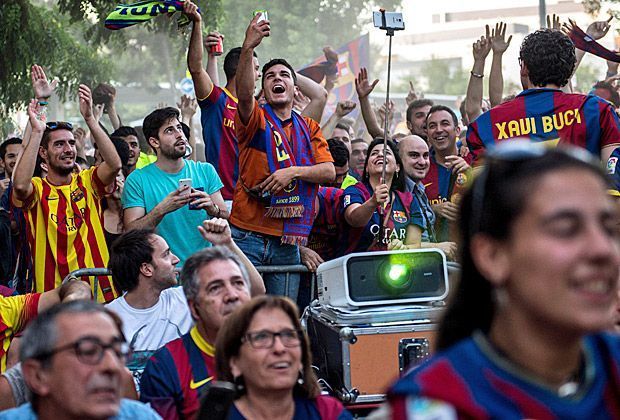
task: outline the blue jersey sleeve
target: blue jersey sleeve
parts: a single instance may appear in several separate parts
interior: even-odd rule
[[[148,362],[141,377],[140,384],[140,400],[146,403],[150,403],[151,407],[156,410],[159,415],[166,419],[175,419],[179,418],[181,402],[183,396],[181,387],[174,361],[168,349],[162,348],[154,354]]]
[[[134,207],[141,207],[146,209],[146,202],[144,196],[144,191],[142,187],[141,176],[141,169],[132,172],[127,178],[124,187],[121,199],[123,209]]]

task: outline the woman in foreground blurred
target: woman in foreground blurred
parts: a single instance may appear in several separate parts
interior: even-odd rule
[[[308,340],[301,328],[299,317],[295,304],[287,298],[277,296],[265,295],[253,299],[232,313],[218,334],[216,345],[216,367],[218,380],[231,382],[235,384],[237,395],[236,399],[228,414],[228,419],[276,420],[281,419],[352,419],[351,415],[333,398],[320,395],[320,388],[311,366],[311,355]]]
[[[462,275],[439,329],[436,356],[423,366],[410,372],[395,384],[389,395],[393,418],[410,418],[431,412],[438,418],[620,418],[620,338],[602,332],[611,328],[616,308],[620,257],[617,230],[617,215],[607,191],[607,179],[597,163],[590,161],[585,151],[572,149],[545,149],[529,143],[514,142],[488,152],[487,165],[464,196],[461,209]]]

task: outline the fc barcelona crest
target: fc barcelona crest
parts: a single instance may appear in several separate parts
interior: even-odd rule
[[[400,223],[402,224],[407,222],[407,220],[408,220],[405,212],[403,211],[393,211],[393,213],[392,217],[395,222]]]
[[[84,194],[83,193],[80,189],[75,189],[77,190],[72,191],[70,195],[70,197],[72,201],[77,203],[78,202],[84,198]]]

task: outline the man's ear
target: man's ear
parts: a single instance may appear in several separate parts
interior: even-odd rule
[[[150,277],[153,275],[154,269],[153,265],[150,263],[143,262],[140,266],[140,273],[146,277]]]
[[[194,320],[196,320],[200,319],[199,316],[194,300],[190,299],[188,299],[188,306],[190,310],[191,315]]]
[[[509,251],[504,243],[484,234],[477,234],[472,238],[471,245],[471,254],[473,261],[480,272],[493,286],[498,287],[504,285],[509,276],[510,270],[510,266]]]
[[[157,150],[160,146],[160,140],[154,137],[149,137],[148,142],[151,147],[155,150]]]
[[[407,128],[413,133],[413,124],[409,121],[407,121],[406,124]]]
[[[22,363],[22,370],[25,382],[33,393],[40,396],[45,396],[49,394],[51,389],[51,385],[50,381],[51,377],[51,372],[47,369],[43,367],[43,363],[41,361],[33,359],[28,359]]]
[[[48,153],[46,149],[44,147],[40,146],[38,152],[40,157],[46,162],[49,160],[47,160],[48,156]]]

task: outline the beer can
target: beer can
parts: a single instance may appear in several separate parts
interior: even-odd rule
[[[221,56],[223,53],[223,42],[222,37],[218,37],[218,43],[215,45],[210,46],[209,53],[214,56]]]
[[[268,14],[267,10],[254,10],[253,15],[254,16],[255,16],[260,13],[261,15],[262,16],[258,19],[257,23],[262,21],[264,20],[268,20]]]

